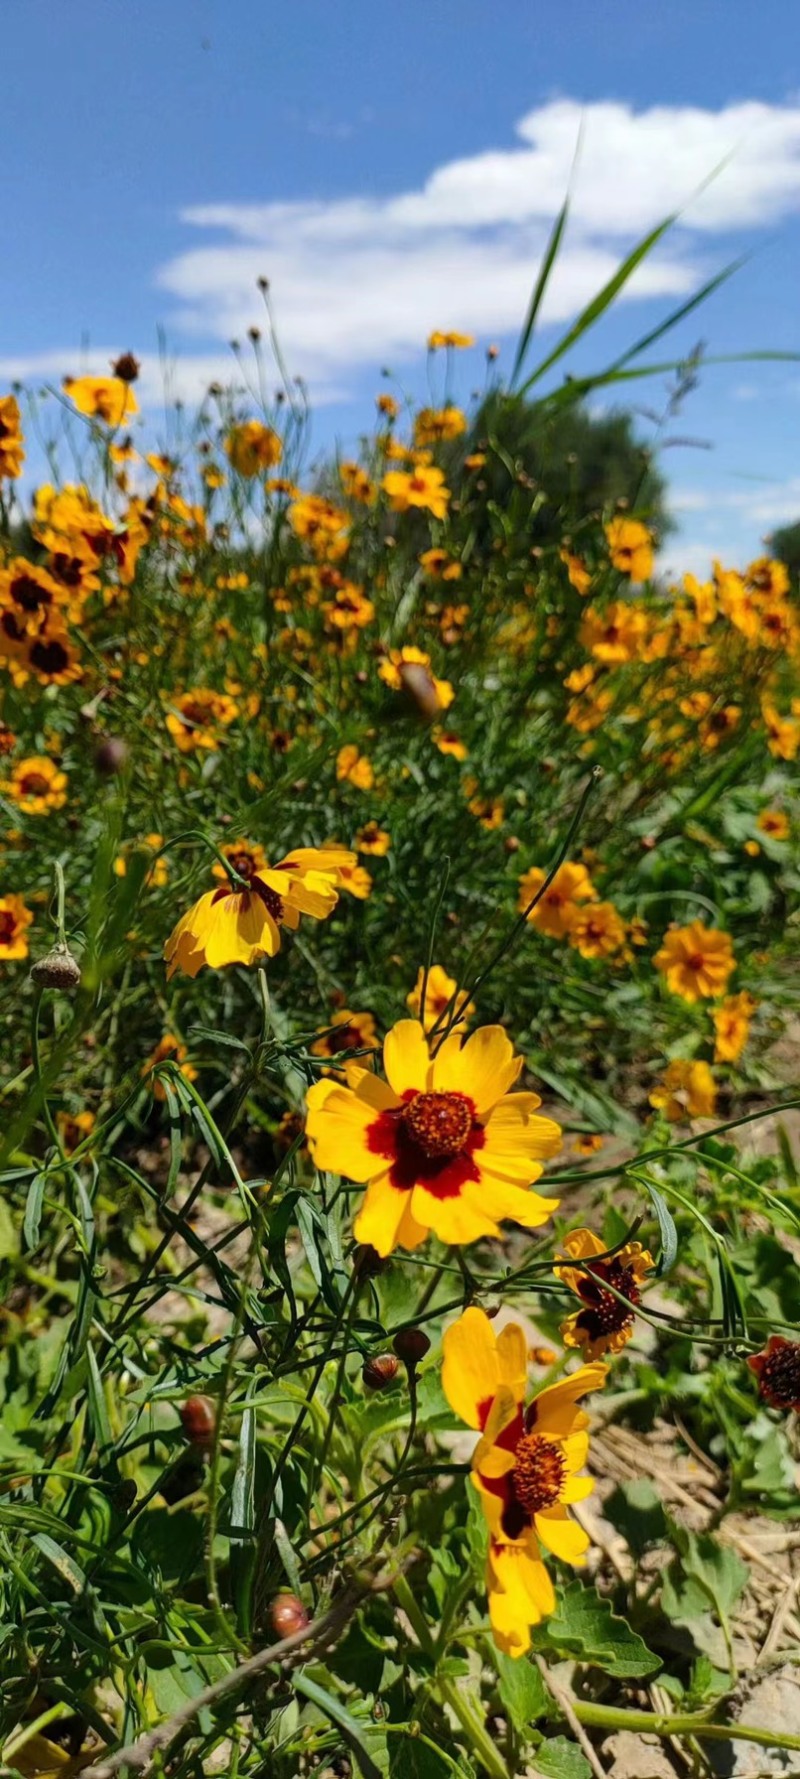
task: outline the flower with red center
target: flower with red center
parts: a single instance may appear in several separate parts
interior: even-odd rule
[[[188,1053],[187,1047],[175,1034],[167,1032],[162,1037],[142,1066],[140,1076],[149,1080],[155,1099],[162,1102],[166,1100],[165,1088],[158,1074],[153,1073],[157,1066],[166,1061],[174,1062],[185,1080],[191,1081],[197,1078],[197,1071],[191,1063],[187,1061]]]
[[[245,478],[253,478],[262,470],[270,468],[280,463],[283,453],[282,442],[272,427],[253,419],[232,426],[224,444],[225,451],[235,471]]]
[[[85,376],[77,379],[69,377],[63,379],[63,389],[79,412],[91,418],[95,418],[113,427],[119,426],[125,420],[138,412],[138,403],[128,382],[117,376]]]
[[[10,779],[1,786],[6,795],[27,815],[44,815],[50,811],[62,808],[67,800],[67,776],[48,756],[31,756],[18,761],[13,767]]]
[[[416,1018],[421,1018],[426,1032],[430,1032],[443,1018],[452,1001],[451,1015],[458,1014],[449,1029],[453,1031],[463,1031],[475,1012],[475,1004],[460,991],[457,982],[449,976],[441,966],[433,963],[427,973],[420,967],[414,989],[406,996],[406,1004]],[[422,1008],[422,995],[423,983],[425,987],[424,1014]]]
[[[27,928],[32,924],[33,914],[26,906],[22,898],[16,895],[0,896],[0,961],[11,961],[24,959],[28,954],[28,941]]]
[[[500,1234],[500,1222],[507,1218],[532,1229],[543,1223],[559,1203],[527,1190],[542,1172],[542,1160],[558,1151],[561,1131],[551,1119],[534,1116],[541,1100],[533,1093],[510,1094],[523,1064],[500,1026],[481,1028],[462,1045],[458,1032],[451,1033],[432,1057],[421,1023],[403,1019],[388,1034],[382,1051],[386,1081],[351,1064],[346,1087],[324,1080],[307,1091],[307,1133],[315,1165],[368,1185],[354,1228],[356,1239],[385,1257],[397,1247],[414,1249],[432,1232],[444,1243],[461,1244]]]
[[[772,1335],[761,1353],[748,1357],[747,1364],[757,1377],[759,1394],[762,1400],[779,1410],[800,1413],[800,1342],[791,1342],[780,1336]]]
[[[570,1260],[587,1262],[586,1266],[557,1265],[554,1269],[556,1276],[579,1297],[582,1307],[562,1324],[560,1332],[566,1347],[581,1348],[584,1359],[593,1362],[608,1352],[617,1353],[628,1343],[634,1331],[634,1308],[640,1300],[642,1282],[654,1264],[651,1255],[637,1242],[628,1243],[609,1258],[603,1243],[587,1227],[570,1232],[563,1245]]]
[[[707,927],[702,921],[694,921],[685,927],[672,926],[667,930],[662,947],[653,958],[655,968],[665,975],[668,989],[693,1004],[700,998],[714,998],[725,991],[728,978],[736,967],[730,935],[721,930]]]
[[[537,930],[551,937],[563,937],[569,934],[575,921],[579,903],[598,901],[597,892],[584,865],[565,860],[558,868],[549,886],[531,908],[530,905],[546,880],[546,873],[540,867],[532,867],[520,878],[518,894],[518,908],[522,911],[530,908],[526,918]]]
[[[569,942],[584,958],[593,959],[614,955],[624,946],[626,937],[626,926],[612,902],[597,902],[575,910],[569,933]]]
[[[600,1364],[587,1365],[537,1394],[525,1409],[527,1377],[527,1342],[521,1325],[509,1322],[497,1336],[486,1314],[472,1306],[444,1333],[442,1383],[445,1395],[457,1415],[481,1435],[472,1456],[472,1477],[491,1534],[486,1573],[491,1623],[497,1647],[514,1657],[522,1655],[530,1645],[530,1627],[555,1608],[554,1590],[541,1554],[541,1546],[560,1559],[580,1566],[589,1542],[586,1533],[568,1517],[568,1506],[588,1496],[594,1486],[590,1478],[578,1476],[588,1457],[588,1416],[577,1405],[581,1397],[605,1384],[608,1369]]]
[[[347,1053],[367,1049],[373,1050],[379,1047],[374,1018],[370,1013],[357,1013],[343,1007],[334,1015],[329,1029],[311,1044],[311,1054],[344,1061]],[[363,1059],[361,1064],[362,1068],[369,1059]]]
[[[414,466],[411,471],[390,471],[383,477],[382,486],[392,510],[401,513],[413,508],[429,510],[437,519],[445,520],[450,497],[450,489],[445,485],[444,474],[440,468],[420,464]]]
[[[606,525],[605,532],[612,564],[620,572],[628,576],[635,582],[643,582],[651,576],[653,564],[653,536],[646,526],[639,521],[618,516]]]
[[[16,479],[20,474],[25,455],[19,405],[14,395],[0,396],[0,481]]]
[[[32,672],[41,685],[64,685],[81,678],[82,672],[77,656],[65,630],[53,623],[34,637],[27,638],[21,662],[27,672]]]
[[[250,874],[242,885],[231,880],[204,894],[178,922],[164,948],[168,979],[178,970],[193,978],[205,964],[215,970],[237,963],[249,965],[277,954],[281,944],[280,926],[297,930],[302,913],[323,920],[331,914],[338,900],[339,871],[355,864],[355,855],[338,848],[300,848],[273,868],[267,865]]]
[[[717,1089],[712,1072],[707,1062],[675,1059],[667,1067],[661,1082],[656,1085],[649,1096],[650,1105],[663,1112],[669,1122],[680,1122],[690,1118],[715,1115]]]

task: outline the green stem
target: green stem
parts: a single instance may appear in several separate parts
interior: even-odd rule
[[[449,1706],[482,1764],[493,1779],[509,1779],[508,1768],[473,1707],[451,1677],[436,1674],[435,1684],[442,1700]],[[405,1577],[400,1577],[395,1581],[393,1591],[402,1610],[410,1622],[421,1648],[432,1662],[436,1662],[436,1647],[426,1620]]]
[[[780,1732],[775,1732],[742,1723],[720,1724],[694,1713],[663,1714],[622,1709],[574,1700],[572,1709],[581,1725],[606,1729],[627,1730],[642,1734],[653,1733],[663,1737],[690,1735],[716,1741],[746,1741],[770,1748],[800,1751],[800,1737]]]

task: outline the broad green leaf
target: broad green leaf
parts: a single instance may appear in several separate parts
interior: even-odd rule
[[[537,1634],[542,1641],[586,1664],[600,1668],[616,1679],[638,1678],[653,1674],[661,1665],[660,1658],[651,1652],[637,1633],[633,1631],[624,1619],[615,1615],[609,1603],[593,1589],[574,1581],[564,1591],[555,1612]]]
[[[553,1703],[537,1667],[524,1657],[514,1659],[495,1650],[493,1656],[498,1675],[498,1690],[504,1707],[517,1731],[524,1735],[537,1720],[543,1716]]]
[[[591,1779],[591,1768],[585,1755],[575,1742],[569,1740],[564,1736],[558,1736],[544,1741],[538,1746],[533,1757],[533,1771],[543,1779]]]

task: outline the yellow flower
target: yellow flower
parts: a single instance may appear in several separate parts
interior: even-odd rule
[[[283,453],[282,442],[273,428],[255,419],[233,425],[224,443],[225,452],[234,470],[244,478],[249,479],[280,463]]]
[[[325,920],[337,905],[340,871],[355,864],[355,855],[337,847],[299,849],[275,866],[260,867],[241,889],[229,882],[203,895],[178,922],[164,949],[168,979],[178,970],[193,978],[205,964],[215,970],[236,963],[250,965],[279,952],[281,925],[296,931],[302,914]]]
[[[202,749],[216,749],[219,745],[219,729],[228,727],[238,715],[238,707],[232,698],[207,688],[196,688],[191,691],[174,697],[165,719],[166,726],[181,752],[187,753]]]
[[[375,613],[375,607],[372,601],[364,595],[362,589],[350,582],[345,582],[336,590],[333,601],[324,602],[323,609],[329,625],[335,629],[343,630],[363,628],[373,620]]]
[[[371,763],[367,756],[363,755],[355,744],[346,744],[339,749],[336,760],[336,780],[350,782],[354,787],[364,791],[370,790],[374,784],[374,771]]]
[[[77,379],[67,377],[63,381],[63,389],[79,412],[91,418],[96,418],[113,427],[119,426],[129,417],[138,413],[138,404],[130,384],[119,377],[109,376],[92,377],[88,376]]]
[[[381,414],[387,417],[390,421],[395,419],[399,412],[399,405],[396,399],[388,393],[382,393],[376,399],[376,407]]]
[[[467,430],[467,420],[463,412],[453,405],[449,405],[440,410],[425,408],[419,411],[414,424],[414,441],[417,446],[425,446],[440,441],[450,441],[462,435]]]
[[[65,1154],[70,1155],[92,1132],[96,1123],[96,1115],[87,1109],[74,1114],[62,1110],[56,1114],[56,1125]]]
[[[751,1017],[757,1006],[756,1000],[745,990],[736,995],[728,997],[712,1013],[716,1036],[714,1060],[720,1062],[735,1062],[741,1054],[748,1040]]]
[[[501,798],[492,798],[477,795],[469,797],[467,806],[471,814],[475,816],[483,828],[490,832],[495,830],[502,825],[504,818],[504,804]]]
[[[568,578],[574,589],[583,597],[587,595],[591,586],[592,575],[580,558],[570,552],[566,548],[562,548],[559,553],[561,560],[567,568]]]
[[[365,824],[358,832],[355,843],[357,852],[379,857],[385,856],[391,845],[391,838],[388,831],[379,827],[378,823],[374,820]]]
[[[789,761],[794,761],[800,747],[800,723],[790,718],[783,718],[768,701],[762,703],[762,714],[767,734],[769,751],[776,757]]]
[[[581,1566],[589,1543],[587,1533],[569,1517],[568,1507],[591,1494],[594,1482],[578,1475],[588,1459],[588,1415],[577,1406],[582,1397],[606,1384],[607,1367],[592,1363],[540,1391],[524,1409],[527,1381],[527,1342],[521,1325],[510,1321],[496,1337],[491,1321],[482,1310],[472,1306],[445,1332],[442,1386],[453,1411],[481,1436],[472,1455],[472,1480],[491,1534],[486,1573],[490,1615],[495,1644],[511,1657],[521,1657],[530,1646],[530,1628],[555,1609],[555,1594],[541,1554],[541,1546],[560,1560]]]
[[[59,607],[80,609],[81,599],[71,599],[66,587],[43,566],[29,562],[25,558],[15,557],[0,572],[0,609],[10,611],[16,620],[15,633],[36,636],[43,632],[53,617],[61,623]]]
[[[637,1242],[628,1243],[609,1257],[598,1259],[600,1255],[606,1256],[606,1246],[586,1227],[570,1232],[563,1244],[570,1261],[588,1261],[592,1271],[570,1265],[557,1265],[554,1269],[556,1276],[580,1298],[582,1307],[561,1325],[560,1333],[566,1347],[581,1348],[584,1360],[594,1361],[608,1353],[619,1353],[634,1333],[633,1307],[640,1301],[642,1282],[654,1264],[651,1255]]]
[[[437,748],[443,755],[453,757],[461,762],[468,757],[468,749],[461,739],[453,732],[443,730],[436,726],[432,732],[432,738]]]
[[[343,461],[339,466],[339,476],[343,492],[346,497],[365,505],[372,505],[376,498],[375,486],[366,470],[355,461]]]
[[[425,715],[433,715],[448,708],[456,695],[451,682],[436,678],[431,671],[431,656],[413,645],[398,650],[393,648],[379,664],[378,673],[382,681],[393,690],[404,690],[410,693]]]
[[[151,1054],[142,1065],[141,1074],[145,1079],[152,1075],[156,1065],[166,1060],[174,1062],[179,1068],[181,1074],[188,1082],[197,1078],[197,1071],[186,1059],[188,1055],[187,1046],[172,1033],[167,1032],[162,1037]],[[153,1094],[156,1100],[164,1102],[167,1098],[163,1082],[156,1076],[151,1085]]]
[[[579,641],[600,661],[607,665],[624,663],[635,658],[645,637],[647,626],[646,614],[635,606],[617,600],[600,612],[593,605],[587,609],[579,631]]]
[[[776,841],[783,841],[788,838],[790,827],[789,819],[783,810],[766,809],[759,814],[756,824],[760,831]]]
[[[67,800],[68,777],[48,756],[31,756],[18,761],[12,769],[11,776],[2,787],[8,797],[27,815],[40,815],[62,808]]]
[[[28,944],[27,929],[33,922],[33,913],[28,909],[20,896],[9,894],[0,897],[0,962],[20,960],[28,956]]]
[[[294,499],[287,510],[289,524],[297,537],[308,543],[314,555],[321,559],[336,560],[346,552],[349,543],[350,521],[348,513],[323,496],[307,494]]]
[[[532,1093],[509,1093],[523,1067],[502,1027],[485,1027],[472,1034],[462,1048],[459,1033],[450,1034],[432,1058],[421,1023],[407,1019],[394,1026],[382,1046],[386,1081],[352,1066],[348,1088],[321,1081],[307,1091],[307,1134],[315,1166],[368,1185],[367,1192],[354,1226],[355,1238],[385,1256],[399,1247],[413,1250],[432,1232],[444,1243],[460,1244],[500,1234],[500,1222],[507,1218],[533,1229],[544,1222],[558,1204],[526,1189],[542,1173],[542,1160],[560,1147],[561,1130],[552,1120],[534,1116],[541,1100]]]
[[[418,559],[420,566],[427,577],[437,580],[450,581],[461,579],[463,572],[462,564],[451,557],[448,551],[442,548],[432,547],[421,554]]]
[[[373,879],[365,867],[354,862],[347,865],[339,865],[338,870],[338,881],[340,888],[357,899],[362,900],[368,899],[371,893],[373,885]]]
[[[604,1137],[598,1133],[581,1133],[574,1140],[571,1146],[574,1153],[580,1156],[590,1156],[596,1153],[603,1147]]]
[[[654,966],[665,976],[669,990],[693,1004],[700,998],[713,998],[724,992],[728,978],[736,967],[730,935],[696,920],[684,927],[673,926],[668,929],[662,947],[654,956]]]
[[[626,926],[611,902],[597,902],[575,910],[569,932],[569,942],[584,957],[590,959],[612,955],[621,949],[626,941]]]
[[[528,921],[544,934],[553,937],[564,937],[572,930],[579,903],[590,901],[596,902],[598,897],[585,866],[565,860],[559,867],[545,893],[527,915]],[[519,883],[518,906],[520,912],[526,909],[545,881],[547,875],[541,868],[533,867],[522,876]]]
[[[381,485],[393,511],[404,512],[412,508],[429,510],[435,517],[442,520],[446,517],[450,496],[450,489],[445,485],[443,472],[438,468],[419,465],[411,471],[391,471],[384,475]]]
[[[334,1014],[329,1030],[311,1044],[311,1054],[337,1059],[346,1052],[357,1050],[380,1048],[374,1018],[370,1013],[356,1013],[344,1008]],[[360,1067],[364,1067],[367,1059],[360,1059]]]
[[[435,964],[429,969],[426,986],[424,1019],[422,1015],[422,989],[425,971],[420,967],[414,988],[406,998],[406,1004],[415,1017],[422,1020],[426,1035],[436,1026],[444,1014],[454,995],[459,994],[459,998],[453,1009],[458,1012],[458,1017],[451,1029],[455,1031],[465,1031],[467,1023],[475,1012],[474,1002],[464,999],[456,981],[448,976],[441,966]]]
[[[653,538],[648,528],[639,521],[617,517],[605,525],[605,533],[613,566],[635,582],[643,582],[650,578],[653,566]]]
[[[19,477],[25,457],[20,411],[16,398],[12,395],[0,397],[0,480],[13,480]]]
[[[475,342],[474,336],[456,331],[446,331],[434,330],[428,338],[428,350],[435,350],[443,348],[458,349],[465,349],[474,346]]]
[[[677,1122],[694,1117],[714,1116],[716,1101],[716,1087],[711,1069],[706,1062],[676,1059],[668,1065],[661,1082],[649,1095],[650,1104],[663,1112],[670,1122]]]

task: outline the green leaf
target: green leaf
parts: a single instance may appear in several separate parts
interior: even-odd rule
[[[40,1239],[41,1220],[46,1180],[46,1175],[40,1172],[35,1175],[31,1182],[27,1196],[23,1221],[23,1236],[26,1249],[30,1252],[37,1247]]]
[[[655,1211],[658,1223],[661,1245],[661,1251],[658,1268],[659,1276],[663,1276],[672,1269],[678,1254],[678,1235],[673,1217],[662,1195],[644,1176],[642,1182],[645,1186]]]
[[[560,247],[568,216],[570,200],[566,199],[554,222],[520,335],[512,369],[509,388],[513,389],[525,358],[541,306]]]
[[[709,1534],[696,1534],[679,1528],[675,1534],[680,1553],[666,1573],[662,1590],[662,1608],[672,1619],[689,1621],[706,1616],[711,1605],[722,1623],[727,1622],[749,1578],[749,1568],[732,1548],[717,1543]]]
[[[380,1771],[369,1753],[363,1738],[363,1726],[349,1713],[339,1700],[303,1673],[294,1675],[293,1684],[296,1691],[318,1707],[340,1730],[351,1751],[364,1779],[381,1779]]]
[[[574,1581],[564,1590],[555,1613],[546,1623],[539,1634],[546,1643],[584,1663],[601,1668],[614,1678],[639,1678],[655,1673],[662,1663],[622,1618],[615,1616],[609,1603],[594,1590]]]
[[[201,1564],[203,1545],[203,1528],[196,1516],[187,1509],[148,1508],[137,1520],[131,1538],[131,1555],[155,1584],[184,1582],[197,1572]]]
[[[10,1208],[4,1199],[0,1199],[0,1259],[5,1259],[17,1254],[19,1250],[19,1237]]]
[[[604,1514],[625,1539],[632,1555],[638,1561],[647,1549],[664,1541],[668,1534],[667,1522],[662,1503],[655,1488],[647,1479],[642,1478],[620,1484],[604,1505]]]
[[[517,1731],[524,1734],[536,1720],[545,1715],[553,1703],[537,1667],[523,1657],[514,1660],[498,1651],[493,1651],[498,1677],[498,1690],[504,1707]]]
[[[231,1542],[231,1586],[237,1613],[238,1627],[242,1635],[248,1635],[251,1623],[251,1602],[256,1553],[254,1538],[255,1508],[256,1415],[253,1407],[246,1407],[242,1416],[239,1445],[239,1458],[232,1488],[230,1536]]]
[[[562,1735],[544,1741],[537,1747],[534,1758],[534,1771],[544,1779],[591,1779],[591,1768],[586,1757],[578,1746]]]

